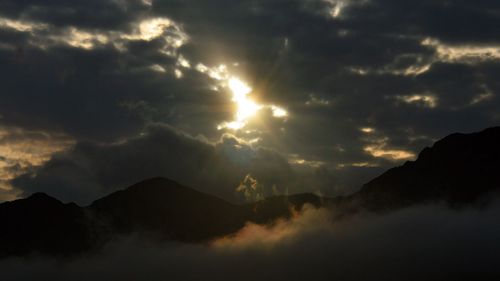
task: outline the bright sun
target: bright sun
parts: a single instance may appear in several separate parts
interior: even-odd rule
[[[280,107],[273,105],[260,105],[250,99],[248,96],[253,90],[243,81],[236,77],[232,77],[226,80],[227,86],[232,94],[232,101],[236,104],[236,108],[237,107],[234,120],[230,122],[225,122],[219,125],[217,129],[222,129],[227,128],[235,130],[239,130],[246,126],[250,118],[256,115],[261,109],[266,108],[270,109],[272,113],[275,118],[286,118],[288,115],[287,111]]]
[[[249,86],[239,79],[234,77],[228,80],[228,86],[232,93],[232,101],[236,103],[237,107],[236,115],[234,121],[225,124],[225,127],[232,129],[240,129],[246,125],[248,119],[255,115],[263,106],[257,104],[253,101],[248,98],[248,94],[253,90]]]

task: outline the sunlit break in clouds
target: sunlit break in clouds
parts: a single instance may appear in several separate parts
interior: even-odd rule
[[[219,126],[219,129],[226,128],[237,130],[243,128],[247,123],[249,118],[253,117],[262,107],[253,101],[249,99],[248,95],[252,90],[249,86],[237,78],[232,77],[228,82],[228,86],[232,94],[232,101],[236,103],[237,109],[235,116],[235,120],[231,122],[225,123]]]
[[[274,117],[278,118],[282,118],[288,115],[287,111],[280,107],[273,105],[267,106],[260,105],[250,99],[248,95],[252,92],[252,88],[251,88],[244,82],[238,78],[233,77],[228,80],[227,85],[232,94],[232,101],[236,104],[236,108],[235,119],[234,121],[224,123],[218,126],[219,131],[221,129],[227,128],[235,130],[239,130],[247,125],[249,119],[255,116],[262,108],[266,107],[270,108]]]

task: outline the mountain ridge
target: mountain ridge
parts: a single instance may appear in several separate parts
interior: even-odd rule
[[[473,204],[482,198],[489,198],[492,193],[500,190],[500,140],[500,127],[492,127],[477,133],[467,134],[452,134],[440,140],[433,145],[422,150],[415,161],[409,161],[398,167],[392,168],[365,184],[360,191],[348,196],[332,198],[327,198],[308,193],[285,196],[270,197],[260,201],[242,205],[233,204],[215,196],[201,192],[172,180],[158,177],[145,180],[96,200],[88,206],[81,207],[73,203],[64,203],[44,193],[36,193],[26,198],[0,204],[0,224],[4,230],[0,234],[0,258],[11,256],[21,256],[33,253],[64,256],[84,253],[100,247],[118,235],[128,235],[136,233],[146,234],[156,239],[195,243],[202,243],[237,232],[248,222],[267,224],[279,218],[289,218],[307,203],[317,207],[335,207],[340,217],[364,210],[375,212],[390,211],[418,204],[443,201],[454,206]]]
[[[452,205],[459,205],[472,203],[489,192],[500,189],[500,145],[500,127],[493,127],[474,133],[466,134],[454,133],[436,142],[433,146],[424,148],[419,154],[415,161],[407,161],[401,166],[392,168],[365,184],[360,191],[352,196],[362,203],[365,208],[376,210],[396,208],[425,202],[438,201],[444,201]]]

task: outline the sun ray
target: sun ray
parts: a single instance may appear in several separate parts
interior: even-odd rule
[[[233,77],[228,80],[227,86],[231,90],[232,94],[232,101],[236,104],[237,108],[235,116],[235,120],[223,124],[219,126],[219,129],[226,128],[235,129],[235,130],[243,128],[251,117],[255,116],[258,111],[263,107],[250,99],[249,100],[248,94],[252,93],[252,89],[245,83],[236,77]]]

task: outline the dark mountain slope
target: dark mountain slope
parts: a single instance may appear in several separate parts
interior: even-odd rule
[[[90,249],[95,243],[92,232],[94,228],[90,227],[90,223],[84,210],[73,203],[65,204],[43,193],[37,193],[27,198],[0,204],[0,257],[4,257],[12,255],[22,255],[34,252],[39,252],[54,255],[67,255],[84,251]]]
[[[320,198],[310,194],[277,197],[246,205],[235,205],[213,196],[202,193],[171,180],[160,178],[153,178],[136,184],[124,190],[115,192],[96,201],[87,207],[80,207],[73,203],[65,204],[44,194],[38,193],[27,198],[0,204],[0,224],[2,228],[0,235],[0,257],[24,255],[28,254],[71,255],[78,254],[98,248],[117,235],[143,234],[155,239],[188,242],[207,242],[218,237],[228,235],[239,230],[248,222],[264,223],[271,222],[281,217],[288,218],[292,215],[292,204],[298,211],[306,202],[319,206]]]
[[[311,204],[318,207],[322,204],[322,199],[312,194],[302,194],[274,197],[246,205],[235,205],[213,196],[203,193],[182,185],[174,181],[163,178],[153,178],[136,184],[125,190],[119,191],[98,200],[87,208],[93,215],[106,225],[111,233],[125,234],[134,232],[153,233],[164,239],[170,239],[187,242],[196,242],[205,241],[235,232],[243,227],[246,222],[267,223],[279,218],[290,218],[293,207],[296,211],[300,210],[304,204]]]
[[[351,197],[357,201],[365,208],[376,210],[392,209],[432,201],[445,201],[455,206],[476,202],[482,197],[491,192],[500,190],[500,127],[493,127],[477,133],[467,134],[452,134],[437,142],[431,148],[425,148],[419,155],[417,161],[407,162],[402,166],[391,169],[363,186],[361,190]]]
[[[154,178],[136,184],[125,190],[119,191],[96,201],[87,209],[107,225],[112,233],[151,232],[159,235],[163,238],[190,242],[201,241],[236,231],[243,226],[249,215],[244,207],[231,204],[219,198],[202,193],[173,181],[162,178]]]

